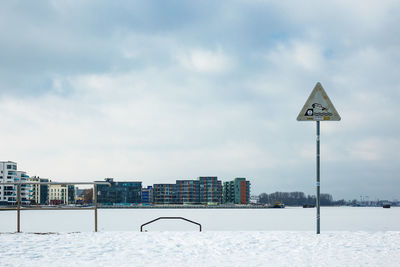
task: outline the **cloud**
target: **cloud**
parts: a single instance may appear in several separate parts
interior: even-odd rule
[[[265,1],[236,1],[227,6],[210,1],[198,3],[171,3],[87,1],[73,4],[57,1],[45,2],[28,6],[14,2],[4,3],[0,12],[0,29],[3,34],[0,40],[0,137],[2,141],[2,159],[18,161],[20,168],[33,175],[47,176],[57,180],[99,180],[105,177],[141,180],[146,184],[172,181],[179,178],[194,178],[200,175],[217,175],[226,180],[241,175],[252,180],[253,193],[296,190],[312,193],[315,170],[315,123],[297,123],[295,118],[317,81],[321,82],[342,118],[340,123],[321,122],[321,148],[326,191],[337,197],[351,198],[359,194],[393,197],[397,194],[400,150],[398,114],[400,54],[398,50],[399,36],[399,4],[394,1],[375,3],[335,1],[330,3],[294,1],[289,3]],[[391,187],[375,187],[378,176]],[[354,192],[361,180],[365,186]]]
[[[178,55],[178,60],[182,66],[190,70],[207,73],[220,73],[228,71],[234,67],[233,60],[223,52],[221,48],[219,48],[215,51],[213,51],[202,49],[192,49],[182,54]]]
[[[272,64],[281,66],[283,68],[298,68],[302,69],[306,71],[322,71],[324,66],[324,60],[322,48],[317,44],[309,42],[309,43],[302,41],[293,41],[290,43],[279,44],[274,50],[269,52],[266,56],[266,59],[272,63]]]
[[[382,156],[382,152],[381,147],[383,146],[383,142],[380,140],[376,138],[371,138],[360,141],[358,141],[351,149],[351,154],[358,159],[368,161],[376,161],[381,159],[383,155]]]

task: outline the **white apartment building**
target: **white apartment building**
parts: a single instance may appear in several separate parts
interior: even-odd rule
[[[16,204],[17,199],[16,196],[16,186],[12,185],[1,185],[3,183],[11,182],[15,182],[18,181],[17,172],[17,163],[10,161],[0,161],[0,199],[0,204]]]
[[[48,188],[48,197],[49,203],[54,205],[65,204],[70,204],[74,203],[75,195],[74,197],[74,192],[75,190],[73,185],[57,184],[50,184]]]
[[[17,202],[17,185],[2,185],[2,183],[17,182],[28,182],[29,176],[23,171],[17,171],[17,162],[7,161],[0,161],[0,205],[10,205],[8,204],[15,205]],[[31,187],[28,185],[21,185],[21,204],[30,204],[31,192]]]

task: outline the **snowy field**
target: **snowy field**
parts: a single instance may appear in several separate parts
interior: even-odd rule
[[[176,209],[128,209],[99,210],[99,233],[93,233],[93,211],[21,211],[21,234],[15,234],[16,211],[0,211],[0,266],[146,266],[316,266],[400,266],[400,208],[383,209],[379,208],[323,208],[321,210],[321,235],[315,235],[315,209],[290,208],[282,209],[231,209],[202,209],[198,210]],[[181,221],[159,221],[145,228],[148,232],[139,232],[140,224],[161,216],[181,216],[202,223],[204,232],[198,232],[198,226]],[[34,232],[57,232],[49,234],[34,234]]]
[[[210,231],[206,232],[101,232],[69,233],[42,235],[24,233],[20,234],[0,234],[0,245],[1,266],[400,266],[400,232],[325,232],[318,236],[312,232],[304,231],[265,231],[231,232]]]

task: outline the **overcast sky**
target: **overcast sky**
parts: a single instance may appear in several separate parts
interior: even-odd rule
[[[176,179],[194,179],[199,176],[217,176],[224,181],[246,176],[251,182],[252,194],[279,191],[303,191],[308,194],[315,194],[315,122],[296,122],[296,117],[317,82],[321,83],[342,118],[341,122],[321,122],[321,192],[332,193],[334,198],[400,199],[400,1],[249,1],[30,1],[0,1],[0,160],[17,161],[19,170],[58,181],[90,181],[113,177],[119,180],[141,180],[145,186],[155,183],[174,183]]]

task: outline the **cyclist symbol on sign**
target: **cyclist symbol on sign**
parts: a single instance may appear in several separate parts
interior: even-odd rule
[[[313,103],[312,106],[314,109],[320,110],[323,111],[328,109],[324,107],[320,104],[318,103]]]

